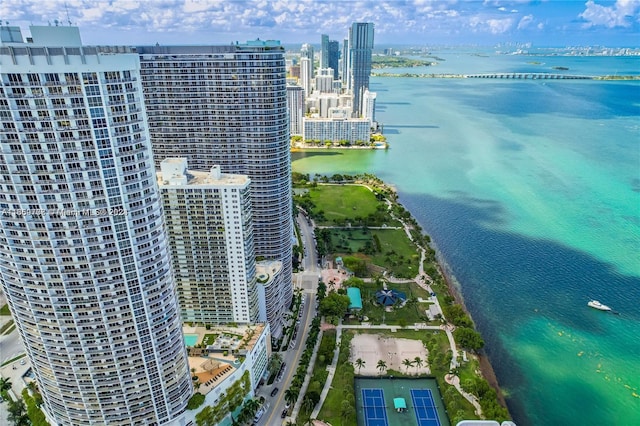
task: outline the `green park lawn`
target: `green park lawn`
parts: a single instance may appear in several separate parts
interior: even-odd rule
[[[332,252],[337,256],[342,256],[358,252],[365,254],[370,263],[387,269],[390,274],[396,277],[407,278],[413,278],[418,274],[420,257],[414,245],[402,229],[331,229],[331,238]],[[366,248],[367,244],[371,248],[367,254]],[[378,248],[374,235],[380,243]]]
[[[372,234],[377,235],[380,242],[381,250],[375,252],[372,258],[372,263],[387,268],[390,274],[398,277],[413,278],[418,274],[420,257],[415,246],[409,239],[404,230],[390,230],[373,230]]]
[[[309,193],[311,200],[315,205],[312,212],[317,215],[321,210],[324,215],[324,220],[319,220],[317,224],[323,226],[328,226],[335,225],[335,220],[342,221],[356,221],[376,213],[378,206],[384,204],[383,202],[378,200],[374,194],[364,186],[356,185],[321,185],[314,188],[310,188]]]

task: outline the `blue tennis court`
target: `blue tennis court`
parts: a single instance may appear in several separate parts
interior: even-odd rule
[[[363,407],[365,416],[365,425],[370,426],[388,426],[383,390],[378,388],[362,388]]]
[[[411,395],[418,423],[419,426],[440,426],[440,422],[437,413],[432,393],[430,389],[411,389]]]

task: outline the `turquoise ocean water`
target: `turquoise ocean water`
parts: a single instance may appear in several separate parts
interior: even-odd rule
[[[518,425],[640,425],[640,82],[563,80],[495,80],[394,78],[374,77],[370,85],[377,94],[377,119],[383,123],[391,148],[387,151],[328,151],[297,153],[292,155],[294,171],[326,174],[371,172],[397,187],[401,199],[433,239],[444,263],[459,285],[465,302],[487,343],[486,350],[507,397],[510,409]],[[413,73],[554,72],[553,66],[569,67],[568,73],[592,75],[637,75],[640,71],[640,58],[604,57],[542,57],[483,55],[449,51],[436,54],[446,60],[433,67],[405,70]],[[619,315],[595,311],[585,304],[593,298],[611,306]]]

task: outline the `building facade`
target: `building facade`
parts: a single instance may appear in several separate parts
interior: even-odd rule
[[[208,171],[213,164],[219,164],[223,173],[248,175],[251,180],[251,193],[253,217],[255,253],[257,257],[282,261],[283,273],[270,294],[278,308],[268,319],[272,334],[277,338],[281,336],[285,312],[292,299],[292,222],[289,117],[287,106],[284,48],[276,41],[255,41],[244,44],[217,46],[149,46],[137,48],[141,63],[141,73],[153,150],[157,167],[163,159],[171,157],[187,158],[189,167],[195,170]]]
[[[362,97],[365,90],[369,88],[369,84],[372,65],[372,52],[374,45],[374,23],[353,23],[349,31],[349,37],[350,75],[351,81],[350,88],[353,94],[353,112],[356,117],[362,116]]]
[[[60,425],[94,425],[170,424],[185,411],[192,389],[170,259],[146,121],[138,55],[127,47],[84,47],[77,27],[31,27],[31,43],[23,43],[19,28],[0,27],[2,42],[0,46],[0,210],[0,281],[28,357],[50,421]]]
[[[333,41],[333,40],[329,42],[329,57],[328,68],[333,69],[334,73],[334,80],[339,80],[339,70],[340,50],[340,46],[338,41]]]
[[[334,90],[334,73],[332,69],[328,68],[326,69],[320,68],[317,72],[315,79],[315,90],[321,93],[340,93]]]
[[[305,106],[304,97],[304,92],[301,86],[294,85],[287,85],[287,102],[289,110],[290,120],[290,131],[291,135],[303,135],[303,129],[302,120],[304,116],[304,104]]]
[[[362,114],[363,118],[369,119],[373,124],[376,120],[375,115],[375,106],[377,94],[366,89],[364,92],[362,100]]]
[[[320,68],[330,68],[329,61],[329,49],[330,41],[328,35],[322,34],[321,38],[320,63]]]
[[[309,58],[302,57],[300,60],[300,83],[304,91],[304,96],[307,97],[311,96],[313,90],[312,85],[313,77],[312,79],[313,71],[312,62]]]
[[[306,117],[303,119],[304,127],[304,141],[314,140],[323,142],[330,141],[334,143],[338,143],[342,141],[347,141],[351,144],[364,145],[369,145],[371,130],[371,122],[367,119],[348,118],[345,114],[339,114],[335,113],[332,118],[310,118]]]
[[[157,174],[165,215],[181,312],[182,321],[209,324],[225,324],[230,323],[247,324],[259,322],[258,292],[256,286],[256,274],[249,178],[245,175],[221,174],[219,166],[213,166],[210,172],[187,171],[187,159],[166,159],[161,162],[161,170]]]

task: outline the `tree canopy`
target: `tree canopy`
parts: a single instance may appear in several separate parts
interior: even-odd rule
[[[461,347],[473,351],[477,351],[484,346],[484,342],[480,334],[474,330],[470,328],[464,327],[459,327],[453,332],[455,340],[459,343]]]
[[[326,317],[329,322],[336,324],[338,320],[346,314],[350,301],[348,296],[339,294],[333,290],[321,301],[319,307],[320,313]]]

